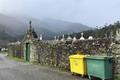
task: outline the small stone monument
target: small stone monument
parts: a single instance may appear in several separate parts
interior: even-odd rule
[[[81,33],[81,37],[80,40],[85,40],[84,35],[84,33]]]
[[[116,41],[120,41],[120,29],[118,29],[117,31],[116,29],[116,34],[115,39]],[[112,37],[112,36],[111,35],[111,37]]]
[[[56,39],[56,41],[59,41],[59,36],[57,36]]]
[[[74,35],[73,40],[74,41],[78,40],[77,39]]]
[[[64,41],[65,39],[64,35],[63,33],[61,41]]]
[[[43,40],[42,34],[40,34],[40,40]]]
[[[93,36],[89,36],[88,38],[89,40],[93,40]]]
[[[54,36],[54,40],[57,40],[57,38],[58,37]]]
[[[18,41],[15,43],[19,45],[19,44],[22,42]]]
[[[71,36],[68,34],[68,36],[67,40],[72,40]]]

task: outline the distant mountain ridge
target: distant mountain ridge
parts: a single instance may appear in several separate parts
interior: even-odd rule
[[[91,28],[85,25],[79,23],[75,23],[66,21],[51,19],[43,19],[42,21],[47,24],[49,25],[49,26],[46,27],[49,28],[50,25],[50,27],[50,30],[57,33],[58,32],[68,33],[77,32],[85,31],[86,30],[91,29]],[[57,27],[54,27],[55,26]]]
[[[23,22],[26,23],[28,23],[29,20],[32,20],[34,28],[35,27],[41,27],[56,33],[63,32],[70,33],[75,32],[79,32],[87,30],[92,29],[92,28],[85,25],[79,23],[75,23],[61,20],[54,19],[48,18],[43,18],[39,19],[32,17],[26,16],[22,16],[16,15],[18,16],[12,16],[17,19],[18,19]]]
[[[28,28],[26,28],[26,24],[21,22],[21,21],[17,19],[10,16],[4,15],[5,14],[0,14],[0,24],[4,26],[6,28],[6,32],[10,35],[16,35],[14,34],[18,35],[20,33],[26,32],[24,31]],[[24,28],[24,29],[23,30],[23,28]]]
[[[0,24],[0,47],[4,47],[9,43],[7,42],[15,41],[15,38],[9,35],[6,31],[6,27]]]
[[[43,34],[44,39],[53,39],[54,36],[57,35],[65,33],[80,32],[82,31],[91,29],[91,28],[85,25],[78,23],[74,23],[60,20],[50,19],[42,19],[40,20],[35,18],[29,17],[20,16],[8,15],[0,14],[0,24],[4,26],[6,31],[6,33],[10,34],[9,35],[14,37],[17,36],[25,34],[25,33],[27,30],[29,26],[28,22],[30,21],[28,20],[32,20],[32,25],[35,30],[38,34],[38,35]]]

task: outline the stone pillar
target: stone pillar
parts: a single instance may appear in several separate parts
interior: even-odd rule
[[[114,61],[113,66],[114,74],[120,74],[120,44],[113,44],[112,47],[112,53],[114,57],[115,60]]]

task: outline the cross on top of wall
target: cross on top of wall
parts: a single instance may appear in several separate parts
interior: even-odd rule
[[[32,21],[30,19],[29,24],[29,30],[31,33],[32,29]]]

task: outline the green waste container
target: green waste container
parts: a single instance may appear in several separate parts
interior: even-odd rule
[[[103,80],[108,79],[112,79],[112,57],[104,56],[105,57],[101,56],[102,57],[98,56],[88,56],[90,57],[86,57],[87,65],[87,70],[89,78],[90,80],[91,78],[91,76],[101,78]]]

